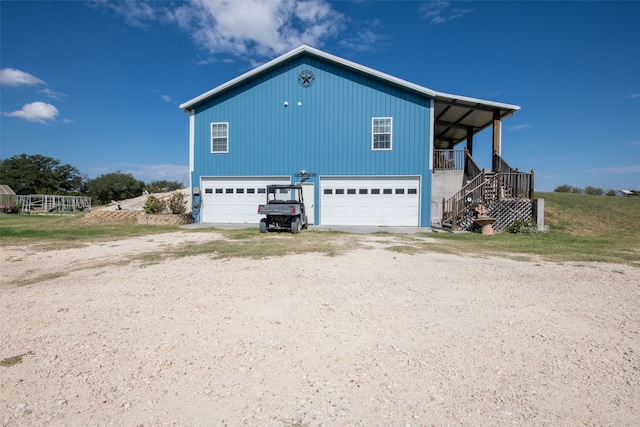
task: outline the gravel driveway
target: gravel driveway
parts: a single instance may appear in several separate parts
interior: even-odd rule
[[[611,264],[527,262],[495,257],[397,253],[385,249],[394,236],[360,237],[364,247],[334,257],[318,254],[292,255],[278,258],[214,260],[205,255],[157,262],[127,262],[130,256],[181,243],[216,238],[214,233],[183,232],[94,244],[83,248],[40,252],[29,246],[1,250],[2,280],[0,287],[0,357],[8,366],[0,367],[0,424],[10,425],[351,426],[574,426],[640,426],[640,269]],[[9,364],[7,358],[22,355],[22,363]]]

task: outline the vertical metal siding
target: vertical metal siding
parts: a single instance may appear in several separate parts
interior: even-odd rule
[[[195,118],[194,162],[193,183],[199,182],[201,176],[219,176],[292,175],[303,169],[323,175],[422,175],[422,189],[421,224],[429,227],[431,175],[429,168],[429,134],[430,100],[314,58],[305,57],[280,66],[266,74],[198,107]],[[371,151],[371,117],[393,117],[392,151]],[[211,122],[229,122],[229,152],[225,154],[211,154],[210,149],[210,126]],[[310,88],[304,88],[298,84],[298,74],[307,68],[315,73],[315,82]]]

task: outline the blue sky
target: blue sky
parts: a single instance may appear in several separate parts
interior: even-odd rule
[[[536,190],[551,191],[560,184],[640,190],[640,2],[406,1],[208,1],[169,2],[103,1],[0,1],[0,159],[23,153],[47,155],[75,167],[90,178],[116,171],[129,173],[146,182],[163,179],[188,183],[188,119],[178,105],[303,43],[436,91],[519,105],[522,109],[503,123],[503,156],[512,166],[536,172]],[[473,151],[482,167],[490,167],[490,129],[475,138]]]

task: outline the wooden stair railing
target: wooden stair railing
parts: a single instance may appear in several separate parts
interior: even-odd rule
[[[492,159],[493,166],[493,170],[501,174],[505,177],[504,182],[504,186],[510,193],[512,197],[524,197],[534,200],[534,172],[532,169],[530,173],[525,172],[521,172],[516,168],[512,168],[501,156],[496,153],[493,153]]]
[[[466,181],[470,181],[482,173],[483,171],[477,164],[469,152],[465,147],[464,152],[465,153],[464,160],[464,174]]]
[[[473,214],[473,210],[469,208],[475,201],[477,202],[483,199],[485,183],[485,172],[483,171],[472,179],[459,191],[447,200],[443,200],[443,204],[442,213],[443,211],[442,226],[456,230],[460,230],[462,224],[466,225],[469,221],[469,217]]]
[[[443,199],[442,214],[442,226],[455,230],[473,230],[476,226],[474,222],[475,216],[475,207],[482,202],[487,209],[488,215],[497,219],[493,226],[496,231],[505,230],[518,219],[528,219],[532,217],[533,209],[533,192],[534,172],[524,173],[512,168],[498,155],[494,154],[493,164],[498,168],[491,172],[479,169],[469,154],[465,150],[465,175],[468,180],[466,185],[448,200]],[[466,174],[477,172],[473,177]]]

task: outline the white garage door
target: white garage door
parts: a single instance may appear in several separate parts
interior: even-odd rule
[[[320,181],[321,202],[320,206],[321,224],[326,225],[371,225],[394,226],[419,226],[419,189],[420,182],[419,177],[374,177],[334,178],[322,177]]]
[[[201,222],[208,223],[259,223],[262,216],[257,214],[258,204],[264,204],[266,200],[266,186],[272,184],[290,184],[290,177],[211,177],[201,179],[201,195],[202,199],[201,214]]]

